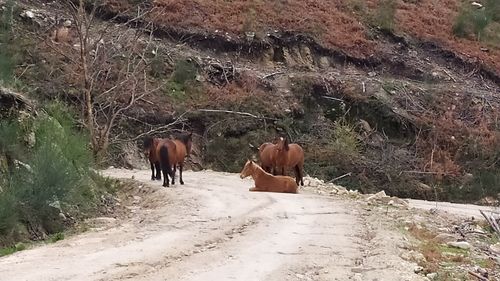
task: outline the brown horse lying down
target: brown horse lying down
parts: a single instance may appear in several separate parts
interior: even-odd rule
[[[249,189],[249,191],[263,191],[272,192],[293,193],[297,193],[298,186],[293,178],[286,176],[274,176],[266,172],[259,166],[251,160],[248,160],[240,174],[241,179],[251,176],[255,183],[255,187]]]

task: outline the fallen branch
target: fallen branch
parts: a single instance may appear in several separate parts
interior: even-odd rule
[[[480,212],[497,234],[498,235],[500,236],[500,228],[498,224],[497,219],[492,216],[488,216],[481,210],[479,210]]]
[[[489,279],[482,276],[474,272],[470,271],[468,271],[469,274],[477,278],[481,281],[489,281]]]
[[[267,79],[277,75],[280,75],[286,73],[282,71],[278,71],[280,72],[275,72],[264,76],[260,78],[263,79]]]
[[[445,69],[442,70],[455,82],[457,82],[455,78]]]

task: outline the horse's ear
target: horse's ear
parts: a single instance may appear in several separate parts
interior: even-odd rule
[[[285,139],[284,146],[286,150],[288,150],[289,142],[287,137],[285,137]]]

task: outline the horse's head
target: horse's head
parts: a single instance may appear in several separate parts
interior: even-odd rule
[[[186,149],[188,157],[189,156],[191,152],[192,146],[192,132],[190,132],[187,136]]]
[[[149,157],[149,155],[151,151],[153,148],[154,139],[151,137],[146,137],[143,142],[143,151],[146,157]]]
[[[276,148],[278,151],[279,152],[287,151],[289,149],[288,142],[287,138],[280,137],[279,139],[278,137],[276,144]]]
[[[240,173],[240,177],[241,179],[245,178],[249,176],[253,173],[253,165],[255,165],[253,161],[248,159],[244,167]]]
[[[192,146],[192,132],[189,133],[184,135],[179,136],[178,138],[186,147],[187,156],[189,156],[191,152]]]

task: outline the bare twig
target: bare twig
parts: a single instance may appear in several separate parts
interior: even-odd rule
[[[280,72],[275,72],[270,74],[264,75],[266,76],[261,77],[261,79],[267,79],[277,75],[280,75],[286,73],[282,71],[278,71]]]
[[[341,179],[345,177],[353,175],[352,174],[352,172],[349,172],[349,173],[339,176],[331,180],[326,182],[327,183],[331,183],[337,180]]]
[[[341,99],[328,96],[322,96],[322,98],[329,99],[329,100],[333,100],[343,102],[345,101]]]
[[[204,112],[223,113],[234,114],[251,117],[257,119],[278,120],[276,119],[267,117],[259,116],[246,112],[242,112],[226,110],[207,109],[199,109],[196,111]]]

